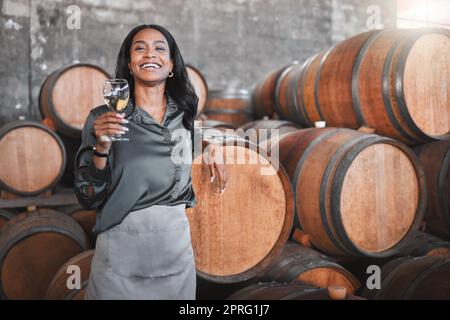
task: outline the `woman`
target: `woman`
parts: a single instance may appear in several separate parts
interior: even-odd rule
[[[125,110],[126,117],[108,110],[105,105],[95,108],[90,112],[83,129],[83,141],[77,155],[75,174],[75,192],[80,203],[86,208],[98,210],[94,232],[98,234],[87,291],[87,299],[195,299],[196,279],[195,264],[185,208],[195,206],[195,195],[192,186],[190,161],[173,161],[174,150],[189,150],[183,157],[192,160],[192,135],[198,100],[188,78],[186,68],[176,42],[167,30],[157,25],[142,25],[133,29],[126,37],[119,52],[115,77],[128,79],[130,90],[130,101]],[[224,190],[227,180],[227,171],[222,159],[216,159],[212,148],[210,167],[212,183],[217,173],[221,194]],[[130,141],[112,143],[108,136],[126,134]],[[184,139],[173,139],[174,132],[185,131]]]

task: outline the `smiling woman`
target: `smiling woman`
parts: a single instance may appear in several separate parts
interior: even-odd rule
[[[81,204],[87,209],[98,210],[94,232],[98,234],[87,291],[87,299],[195,299],[196,285],[196,270],[190,235],[190,226],[184,209],[195,205],[196,199],[192,184],[191,171],[192,154],[188,154],[184,163],[175,163],[171,158],[173,149],[192,150],[193,121],[196,114],[198,99],[189,79],[183,59],[176,43],[171,34],[165,28],[155,25],[142,25],[129,32],[120,49],[116,69],[116,78],[127,79],[130,89],[130,98],[125,110],[126,117],[110,112],[105,105],[92,109],[83,130],[83,142],[77,154],[75,176],[75,192]],[[224,190],[227,179],[226,167],[220,159],[214,159],[209,168],[212,176],[217,172],[220,188]],[[103,141],[100,137],[107,135],[122,134],[126,131],[130,141],[124,142]],[[174,139],[183,131],[185,139]]]

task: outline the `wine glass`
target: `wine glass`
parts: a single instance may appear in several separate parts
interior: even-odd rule
[[[104,100],[107,106],[113,111],[119,113],[123,113],[128,103],[130,92],[128,83],[126,79],[107,79],[104,83],[103,88],[103,92]],[[118,136],[108,137],[113,141],[129,141],[129,139],[124,137]]]

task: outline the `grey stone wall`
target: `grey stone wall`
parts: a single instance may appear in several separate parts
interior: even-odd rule
[[[0,0],[1,13],[0,20],[0,125],[19,118],[40,119],[38,104],[39,90],[44,80],[52,71],[75,62],[85,62],[97,65],[113,73],[117,53],[123,39],[131,28],[142,23],[154,23],[163,25],[171,31],[178,43],[186,62],[200,69],[206,78],[210,89],[249,89],[267,73],[294,60],[304,61],[308,57],[354,34],[367,30],[368,5],[378,5],[385,25],[395,25],[395,7],[392,0],[226,0],[221,1],[203,0],[38,0]],[[80,10],[80,28],[73,28],[73,12],[68,10],[75,4]]]

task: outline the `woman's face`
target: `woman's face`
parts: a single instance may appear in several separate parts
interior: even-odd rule
[[[165,81],[173,67],[173,64],[170,58],[170,51],[168,43],[165,37],[157,30],[148,28],[139,31],[134,37],[130,49],[131,60],[128,66],[136,80],[140,80],[146,82],[158,82]]]

